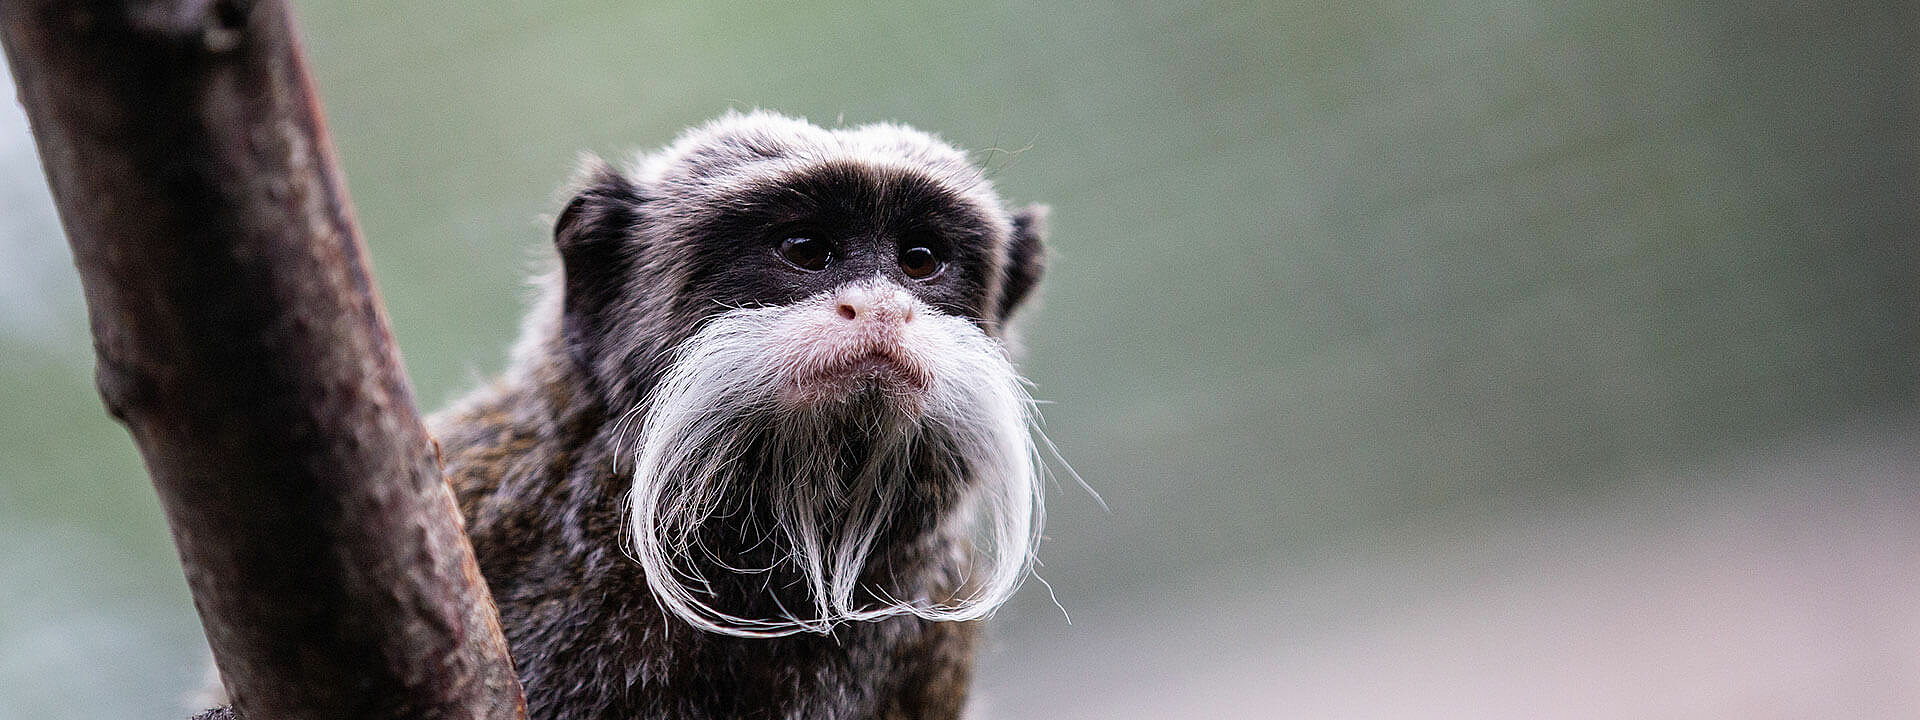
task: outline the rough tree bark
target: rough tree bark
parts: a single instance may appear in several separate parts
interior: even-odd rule
[[[238,715],[253,718],[518,718],[524,704],[491,602],[401,368],[285,4],[282,0],[0,0],[0,31],[83,282],[98,358],[98,384],[109,410],[130,428],[162,501],[203,625]]]

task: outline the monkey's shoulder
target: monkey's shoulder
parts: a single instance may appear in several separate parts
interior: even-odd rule
[[[476,540],[488,527],[523,522],[531,517],[564,518],[568,477],[592,462],[588,457],[595,436],[604,424],[577,385],[561,377],[535,383],[507,378],[482,387],[426,420],[437,445],[444,475]]]
[[[542,419],[524,412],[522,393],[497,385],[482,389],[427,419],[428,428],[436,443],[444,475],[465,510],[472,501],[497,489],[502,478],[542,452],[542,439],[547,436]]]

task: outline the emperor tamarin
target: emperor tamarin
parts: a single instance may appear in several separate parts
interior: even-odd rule
[[[730,113],[622,170],[591,160],[554,226],[561,267],[548,279],[504,376],[430,420],[536,719],[725,718],[952,718],[963,709],[979,620],[1008,598],[1029,570],[1041,514],[1039,468],[1029,424],[1031,402],[1003,344],[1005,324],[1035,288],[1043,266],[1042,207],[1009,208],[964,153],[930,135],[891,123],[829,130],[776,114]]]

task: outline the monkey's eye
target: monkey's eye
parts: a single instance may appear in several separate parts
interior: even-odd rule
[[[899,264],[902,270],[910,277],[916,279],[925,279],[937,273],[942,268],[943,264],[937,254],[929,248],[921,246],[917,246],[901,250],[899,257]]]
[[[818,271],[824,269],[828,263],[832,253],[830,242],[802,237],[793,237],[783,240],[778,250],[783,259],[796,267],[810,271]]]

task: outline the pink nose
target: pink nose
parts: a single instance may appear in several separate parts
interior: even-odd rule
[[[841,318],[859,324],[903,325],[914,318],[914,298],[903,289],[883,285],[873,286],[852,286],[841,289],[835,298],[837,312]]]

